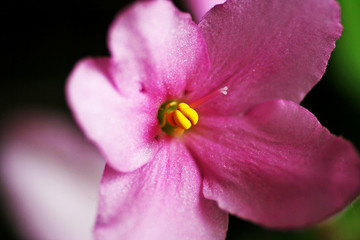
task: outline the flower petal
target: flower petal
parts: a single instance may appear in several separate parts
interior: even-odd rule
[[[191,11],[189,11],[193,13],[195,19],[198,21],[204,16],[207,11],[208,11],[217,4],[220,4],[225,2],[225,0],[188,0],[186,1],[189,6]]]
[[[0,177],[1,189],[7,194],[2,196],[2,203],[6,204],[6,209],[11,216],[17,233],[21,239],[56,240],[79,240],[93,240],[92,229],[96,215],[97,190],[105,162],[93,146],[88,143],[80,132],[75,126],[62,116],[54,113],[37,111],[20,113],[11,119],[10,125],[6,125],[1,135],[0,160]]]
[[[120,173],[115,171],[108,166],[105,170],[100,189],[100,198],[97,222],[95,231],[96,239],[125,239],[129,240],[140,239],[158,240],[165,239],[179,240],[194,239],[224,239],[228,222],[227,213],[219,209],[215,202],[204,198],[201,189],[201,175],[194,161],[183,144],[175,140],[165,146],[155,155],[155,159],[142,168],[130,173]]]
[[[207,81],[201,84],[201,89],[206,89],[210,92],[226,85],[229,87],[228,95],[201,107],[204,113],[222,115],[236,114],[243,112],[264,101],[275,99],[286,99],[299,103],[307,93],[321,78],[325,70],[331,52],[335,46],[335,41],[340,36],[342,29],[340,23],[338,4],[333,0],[296,0],[292,1],[274,0],[255,0],[251,1],[241,0],[230,0],[222,5],[218,5],[209,11],[199,25],[206,42],[212,67]],[[195,100],[206,94],[205,90],[192,93],[190,100]]]
[[[139,167],[148,162],[155,153],[160,145],[155,136],[159,130],[156,116],[158,104],[153,103],[152,98],[130,85],[126,88],[123,88],[121,93],[115,89],[109,76],[108,70],[111,66],[108,59],[86,59],[79,62],[71,74],[68,80],[67,91],[68,101],[76,119],[90,140],[94,142],[103,153],[108,162],[113,167],[121,171],[131,171]]]
[[[203,118],[201,123],[187,136],[187,144],[192,154],[199,162],[204,175],[204,182],[203,191],[206,198],[216,200],[222,209],[265,226],[278,228],[301,227],[320,221],[343,208],[360,193],[360,159],[354,147],[348,142],[339,137],[332,136],[317,120],[310,112],[293,102],[281,100],[268,102],[258,105],[242,118]]]
[[[135,77],[135,81],[141,81],[147,90],[151,91],[156,95],[164,95],[164,90],[170,98],[182,97],[184,92],[193,90],[193,86],[202,81],[207,75],[209,67],[209,60],[204,39],[202,37],[199,28],[191,19],[189,14],[180,12],[171,1],[142,1],[135,4],[119,14],[110,28],[108,45],[111,52],[112,58],[117,65],[117,72],[124,70],[124,65],[128,68],[140,69],[145,74]],[[116,84],[129,84],[128,81],[134,80],[134,77],[125,79],[122,76],[116,79]]]

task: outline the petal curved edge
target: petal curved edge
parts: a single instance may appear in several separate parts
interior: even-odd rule
[[[324,72],[331,53],[335,46],[335,42],[341,34],[340,13],[338,4],[333,0],[296,0],[292,1],[274,0],[265,1],[259,0],[230,0],[221,5],[217,5],[208,12],[199,24],[200,29],[207,44],[211,65],[209,77],[201,86],[210,92],[221,87],[228,86],[229,90],[227,96],[202,108],[203,113],[222,115],[236,114],[241,113],[262,102],[274,99],[285,99],[299,103],[309,91],[321,78]],[[207,94],[204,92],[196,92],[190,97],[195,100],[202,97],[198,94]]]
[[[185,147],[180,142],[171,142],[160,150],[153,161],[130,173],[120,173],[115,171],[108,166],[106,167],[100,187],[99,205],[97,222],[95,228],[95,238],[113,240],[119,239],[136,240],[145,238],[151,240],[190,240],[194,239],[205,240],[220,240],[225,239],[228,221],[228,214],[219,209],[215,201],[205,199],[201,191],[201,175],[198,168]]]
[[[89,139],[94,142],[102,153],[109,164],[114,168],[120,171],[131,171],[140,167],[151,160],[153,155],[161,144],[156,138],[157,132],[159,131],[156,116],[157,111],[156,106],[151,98],[139,90],[129,87],[123,91],[128,92],[127,95],[122,94],[115,89],[107,70],[111,67],[110,60],[106,58],[97,58],[95,59],[85,59],[80,61],[74,68],[68,79],[66,88],[67,100],[75,118]]]
[[[148,76],[152,75],[150,81],[144,81],[145,88],[152,92],[163,92],[171,98],[181,97],[184,92],[192,91],[194,87],[201,83],[208,73],[209,67],[209,59],[205,42],[198,27],[192,20],[190,14],[181,12],[175,7],[171,1],[139,1],[118,14],[110,28],[108,36],[108,44],[112,58],[118,65],[120,69],[124,63],[133,62],[134,67],[139,68]],[[121,84],[122,79],[117,79],[115,84]]]
[[[355,148],[348,141],[330,134],[326,128],[322,127],[313,114],[295,103],[283,100],[275,100],[258,105],[241,118],[212,118],[202,119],[202,125],[198,125],[195,133],[188,134],[187,145],[194,156],[199,162],[204,175],[203,191],[206,198],[216,200],[221,208],[240,217],[271,228],[302,228],[321,221],[342,209],[360,194],[360,158]]]
[[[200,21],[205,14],[207,12],[213,7],[218,4],[221,4],[225,2],[225,0],[195,0],[197,1],[191,0],[186,0],[188,7],[189,5],[190,11],[194,16],[194,18],[198,21]]]

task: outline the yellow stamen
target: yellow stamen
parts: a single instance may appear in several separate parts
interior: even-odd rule
[[[177,107],[177,110],[172,111],[168,113],[167,118],[168,123],[172,126],[180,128],[184,130],[188,130],[192,126],[197,124],[198,120],[198,116],[197,112],[188,105],[184,103],[180,103]]]
[[[191,121],[192,125],[196,125],[198,121],[199,118],[197,113],[194,109],[190,108],[190,106],[185,103],[180,103],[177,107],[178,110],[182,112],[185,117]]]
[[[173,111],[175,112],[173,116],[174,116],[174,120],[177,126],[181,128],[186,130],[190,128],[191,127],[191,123],[184,115],[181,111],[177,110]]]

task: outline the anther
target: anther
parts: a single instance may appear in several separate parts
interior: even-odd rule
[[[178,127],[182,129],[187,130],[192,126],[197,124],[198,120],[198,116],[197,112],[188,105],[184,103],[180,103],[177,107],[177,109],[173,111],[172,111],[168,114],[167,119],[169,124],[175,127]]]
[[[191,127],[191,123],[184,115],[181,111],[177,110],[175,110],[173,115],[174,119],[175,122],[177,126],[185,130],[189,129]]]
[[[196,125],[198,121],[198,116],[197,112],[188,105],[185,103],[180,103],[177,107],[178,110],[188,119],[189,119],[192,125]]]

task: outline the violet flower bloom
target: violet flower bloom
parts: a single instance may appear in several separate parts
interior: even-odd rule
[[[261,1],[231,0],[210,10],[197,26],[188,14],[179,12],[170,1],[139,1],[120,13],[110,28],[108,41],[111,57],[84,59],[77,64],[68,80],[67,91],[69,103],[79,124],[87,135],[101,150],[107,161],[100,188],[100,196],[95,234],[97,239],[225,239],[229,213],[268,227],[279,228],[299,228],[321,221],[343,208],[360,193],[360,159],[354,147],[342,138],[331,135],[311,113],[298,104],[323,75],[336,39],[340,36],[342,28],[339,22],[339,8],[335,0]]]

